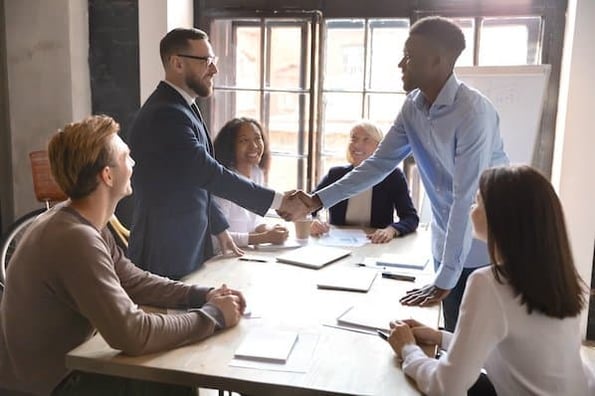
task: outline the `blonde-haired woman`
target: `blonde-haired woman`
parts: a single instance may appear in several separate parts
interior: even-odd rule
[[[386,243],[395,238],[415,231],[419,222],[419,218],[411,200],[404,174],[397,168],[371,189],[340,202],[329,209],[329,223],[335,225],[352,225],[376,228],[374,232],[368,235],[372,243]],[[383,136],[381,130],[375,125],[367,121],[361,121],[353,126],[350,132],[350,138],[347,150],[347,158],[349,165],[333,167],[317,186],[315,192],[337,181],[364,161],[375,151]],[[328,224],[315,219],[312,225],[311,234],[317,236],[327,232],[329,228]],[[396,209],[399,219],[395,223],[394,214]]]

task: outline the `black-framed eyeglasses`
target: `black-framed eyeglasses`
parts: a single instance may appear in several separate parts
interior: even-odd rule
[[[177,56],[192,59],[201,60],[206,62],[207,67],[209,67],[212,65],[216,66],[218,60],[218,56],[198,56],[183,54],[176,54]]]

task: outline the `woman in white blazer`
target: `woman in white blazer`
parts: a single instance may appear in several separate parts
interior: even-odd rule
[[[478,379],[483,368],[498,395],[595,395],[593,375],[580,359],[581,338],[579,314],[586,305],[586,289],[576,270],[571,253],[561,204],[549,181],[535,170],[527,166],[490,168],[481,175],[476,203],[470,212],[475,236],[487,242],[492,265],[475,271],[469,279],[460,310],[459,320],[453,334],[432,329],[413,320],[391,322],[390,345],[403,360],[403,371],[416,381],[421,391],[429,395],[465,395]],[[437,345],[448,351],[439,359],[428,358],[417,345]]]

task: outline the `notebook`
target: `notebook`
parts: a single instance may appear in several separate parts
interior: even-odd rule
[[[317,287],[320,289],[326,289],[361,292],[367,292],[371,287],[379,271],[363,268],[342,268],[341,270],[326,272],[320,277],[317,283]]]
[[[284,263],[296,265],[314,269],[318,269],[330,263],[345,257],[351,253],[349,250],[333,247],[314,245],[309,245],[277,256],[277,261]]]
[[[254,329],[246,336],[235,352],[234,357],[240,359],[256,360],[261,361],[277,363],[285,363],[298,339],[298,333],[294,331],[290,331],[269,329]]]
[[[409,269],[422,270],[424,269],[428,261],[429,261],[427,257],[413,254],[382,254],[376,261],[376,266],[396,267]]]
[[[395,314],[393,310],[389,309],[385,306],[380,306],[376,307],[369,305],[363,306],[355,306],[350,308],[337,318],[337,324],[345,326],[368,330],[378,330],[390,331],[390,327],[389,323],[395,319]]]

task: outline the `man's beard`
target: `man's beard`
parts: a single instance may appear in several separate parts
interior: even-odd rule
[[[186,80],[186,85],[190,88],[200,97],[208,97],[210,96],[212,92],[211,87],[206,84],[204,84],[201,80],[195,79],[190,78],[192,77],[187,77]]]

